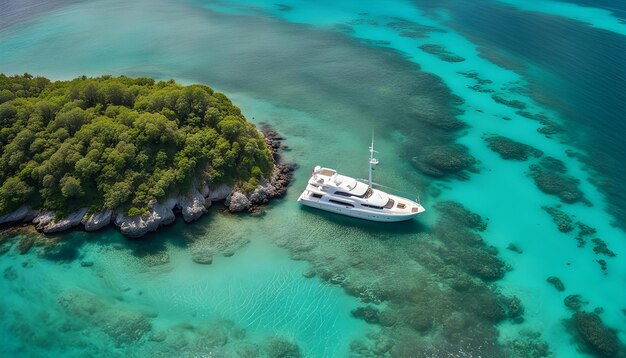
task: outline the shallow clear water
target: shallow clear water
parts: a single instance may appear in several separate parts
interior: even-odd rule
[[[273,204],[262,217],[231,215],[215,211],[191,226],[180,222],[138,242],[128,242],[112,229],[93,234],[72,233],[61,236],[67,247],[66,255],[46,256],[41,247],[21,256],[14,247],[0,258],[2,299],[0,317],[3,355],[100,355],[106,353],[128,355],[212,354],[231,357],[255,346],[264,355],[268,339],[278,335],[296,343],[306,356],[343,356],[356,353],[353,342],[367,342],[377,354],[414,355],[407,349],[376,350],[386,336],[396,347],[411,343],[439,347],[430,355],[469,355],[481,352],[478,343],[440,345],[437,326],[450,327],[446,318],[472,311],[470,302],[482,302],[476,292],[452,292],[444,268],[451,266],[439,245],[437,201],[453,200],[489,220],[482,237],[512,269],[501,279],[485,285],[492,294],[518,296],[525,307],[523,324],[506,321],[495,324],[502,346],[529,330],[541,333],[555,357],[582,355],[562,321],[572,315],[562,302],[567,295],[579,294],[588,302],[586,310],[603,307],[602,320],[626,341],[626,296],[622,293],[626,280],[625,233],[610,223],[619,219],[607,213],[607,205],[623,210],[625,203],[613,200],[592,183],[607,182],[623,186],[623,164],[604,171],[565,154],[568,149],[619,163],[624,129],[619,117],[624,87],[622,26],[604,9],[581,13],[578,6],[545,1],[530,8],[516,1],[445,2],[407,1],[283,2],[279,5],[264,1],[99,1],[56,4],[49,9],[11,11],[21,15],[8,26],[0,26],[0,72],[41,74],[59,80],[86,74],[145,75],[187,83],[202,82],[226,93],[254,123],[268,122],[287,138],[286,158],[301,165],[286,198]],[[419,192],[428,211],[414,221],[391,226],[368,223],[300,208],[295,201],[313,166],[321,164],[355,176],[365,176],[366,146],[374,129],[381,163],[374,175],[380,183],[412,193]],[[529,162],[507,161],[486,147],[484,135],[500,134],[535,147],[565,163],[569,174],[581,180],[580,188],[592,205],[563,203],[562,210],[594,228],[617,257],[595,255],[592,244],[577,248],[576,232],[561,234],[542,207],[560,205],[559,198],[542,193],[529,177]],[[479,162],[468,180],[438,180],[419,174],[410,161],[426,147],[454,142],[464,144]],[[383,298],[376,308],[402,314],[422,305],[438,312],[431,330],[419,335],[398,323],[391,327],[368,324],[351,316],[351,310],[364,305],[363,287],[371,287]],[[543,113],[566,128],[566,134],[547,137],[537,132],[540,123],[520,115],[515,108],[494,102],[491,92],[475,91],[476,78],[465,75],[469,70],[485,81],[482,88],[525,103],[528,112]],[[94,299],[102,311],[120,311],[123,318],[140,316],[151,325],[148,333],[130,342],[123,341],[126,325],[113,333],[106,317],[89,318],[83,313]],[[450,63],[418,46],[437,44],[464,60]],[[455,118],[469,125],[456,132],[427,124]],[[211,266],[193,263],[192,256],[209,251],[215,255]],[[559,276],[567,289],[560,293],[545,281],[548,276]],[[441,262],[432,267],[419,255],[425,251]],[[541,23],[551,32],[518,30]],[[597,259],[607,260],[607,274],[602,273]],[[306,279],[302,273],[314,270],[318,276]],[[597,120],[579,114],[594,112]],[[513,243],[522,253],[506,249]],[[563,50],[547,51],[562,43]],[[578,22],[584,14],[589,24]]]

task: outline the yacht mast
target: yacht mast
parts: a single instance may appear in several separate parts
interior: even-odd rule
[[[372,175],[373,165],[374,165],[378,164],[378,160],[374,158],[374,151],[375,153],[374,146],[374,134],[372,130],[372,140],[371,145],[369,148],[370,153],[369,166],[369,176],[368,185],[371,189],[372,187]]]

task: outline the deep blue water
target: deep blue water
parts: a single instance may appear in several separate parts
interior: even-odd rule
[[[581,312],[595,312],[613,334],[602,335],[623,355],[626,336],[626,234],[623,230],[626,214],[624,148],[626,97],[626,26],[619,25],[626,6],[616,1],[525,2],[514,0],[449,1],[285,1],[280,4],[262,0],[136,0],[61,1],[11,1],[0,4],[0,73],[33,73],[56,79],[105,74],[173,78],[182,83],[203,83],[227,94],[253,123],[268,122],[287,138],[285,158],[301,165],[285,198],[272,204],[262,216],[232,215],[217,208],[194,224],[177,223],[137,242],[129,242],[112,228],[93,234],[76,232],[60,235],[61,242],[51,254],[44,249],[50,240],[37,235],[38,245],[22,256],[16,246],[25,234],[12,234],[0,248],[0,356],[279,356],[296,346],[303,356],[467,357],[590,356],[599,354],[583,342],[570,322],[574,311],[564,305],[565,298],[580,294]],[[412,222],[384,226],[301,208],[296,201],[313,165],[325,165],[357,177],[365,175],[368,141],[375,130],[380,164],[374,180],[419,195],[428,211]],[[484,139],[497,134],[534,147],[563,162],[566,174],[576,179],[587,202],[566,203],[537,189],[531,165],[543,163],[537,157],[524,161],[505,160],[489,148]],[[597,231],[580,246],[578,226],[568,234],[559,231],[545,208],[559,209],[573,221],[594,227]],[[471,157],[472,167],[447,176],[428,175],[424,168],[439,150],[434,162]],[[565,130],[547,136],[537,131],[542,124],[519,113],[518,108],[495,101],[493,95],[522,102],[529,114],[541,113]],[[593,238],[601,238],[616,257],[594,251]],[[192,259],[210,253],[214,258],[212,265],[198,265]],[[556,275],[565,286],[560,292],[545,279]],[[449,201],[458,203],[479,216],[471,215]]]
[[[569,135],[580,143],[588,152],[590,162],[607,177],[606,186],[620,223],[626,222],[624,183],[626,176],[626,164],[623,159],[626,148],[624,137],[626,133],[626,43],[623,35],[584,26],[573,20],[551,16],[540,13],[512,11],[512,7],[495,2],[474,2],[470,5],[464,2],[449,1],[435,4],[449,10],[453,17],[450,25],[468,35],[477,43],[491,50],[502,51],[513,56],[525,65],[524,75],[534,84],[533,89],[537,91],[536,95],[563,114]],[[610,11],[617,10],[616,15],[625,11],[624,3],[616,1],[602,1],[602,6]],[[586,5],[593,5],[589,2],[571,2]]]

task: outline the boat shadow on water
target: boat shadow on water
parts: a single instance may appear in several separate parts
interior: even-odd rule
[[[392,234],[396,235],[401,234],[415,234],[428,232],[428,227],[415,218],[406,221],[394,222],[378,222],[361,219],[339,214],[327,212],[323,210],[302,205],[299,209],[309,215],[315,215],[334,224],[339,225],[344,227],[348,227],[364,231],[373,234]]]

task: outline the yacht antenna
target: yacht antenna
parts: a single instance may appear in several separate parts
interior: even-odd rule
[[[374,158],[374,152],[376,152],[374,149],[374,133],[372,130],[372,138],[371,145],[369,148],[370,153],[369,166],[369,177],[368,184],[369,188],[372,188],[372,177],[373,165],[374,165],[378,164],[378,160]]]

